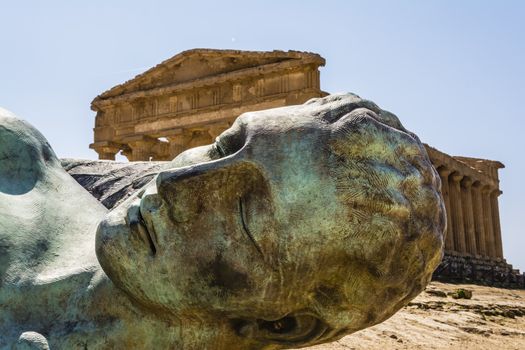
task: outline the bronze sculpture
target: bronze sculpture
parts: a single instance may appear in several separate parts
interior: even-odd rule
[[[0,347],[23,346],[64,349],[87,348],[275,349],[307,346],[330,341],[387,319],[423,289],[441,258],[445,220],[439,178],[418,138],[403,128],[396,116],[351,93],[314,99],[302,105],[242,114],[213,144],[185,151],[152,181],[109,214],[64,172],[44,138],[35,129],[4,112],[0,118],[0,151],[3,157],[0,167],[0,276],[2,280],[0,291]]]

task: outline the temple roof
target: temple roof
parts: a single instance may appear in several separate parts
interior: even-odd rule
[[[164,87],[164,86],[191,82],[205,78],[253,69],[261,69],[261,74],[266,66],[270,66],[288,61],[292,61],[301,65],[311,64],[324,67],[325,61],[320,55],[314,53],[297,51],[253,51],[210,49],[197,48],[182,52],[164,61],[150,69],[121,84],[115,86],[96,97],[92,102],[92,106],[101,100],[105,100],[137,91],[141,91]]]

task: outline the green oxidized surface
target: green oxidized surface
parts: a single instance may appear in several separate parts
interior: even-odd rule
[[[0,340],[0,348],[31,346],[38,349],[99,349],[274,349],[306,346],[330,341],[385,320],[423,290],[441,257],[445,220],[438,176],[418,138],[404,129],[394,115],[355,95],[347,94],[312,100],[303,105],[243,114],[212,144],[183,152],[149,184],[109,213],[63,170],[45,139],[33,128],[5,111],[0,114]]]

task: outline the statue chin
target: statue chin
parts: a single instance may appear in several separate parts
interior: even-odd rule
[[[225,348],[293,348],[328,342],[387,319],[419,293],[425,287],[441,258],[445,217],[438,176],[418,138],[403,127],[396,116],[353,94],[341,94],[312,100],[303,105],[243,114],[213,144],[186,151],[176,158],[147,185],[111,211],[99,216],[96,234],[96,257],[112,285],[124,293],[128,306],[112,306],[113,318],[140,324],[146,344],[158,346],[146,332],[157,321],[181,325],[180,338],[163,336],[173,346],[191,345],[197,348],[213,344]],[[119,335],[124,343],[133,338],[129,330]],[[102,295],[92,297],[103,305],[111,305]],[[130,316],[134,307],[145,319]],[[48,339],[51,346],[58,332]]]

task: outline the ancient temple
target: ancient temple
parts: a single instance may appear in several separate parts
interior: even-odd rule
[[[505,167],[501,162],[463,157],[452,157],[427,145],[427,150],[433,164],[437,169],[442,181],[442,194],[445,201],[448,225],[445,246],[445,250],[476,256],[485,256],[498,259],[503,259],[501,231],[499,215],[498,198],[501,192],[499,188],[498,169]]]
[[[98,113],[95,118],[94,142],[89,146],[98,153],[100,159],[115,159],[115,153],[122,152],[130,161],[149,160],[170,160],[185,149],[213,142],[216,136],[229,127],[236,117],[245,112],[303,103],[309,99],[326,95],[320,89],[319,66],[324,66],[325,60],[317,54],[293,51],[252,52],[248,51],[200,49],[194,49],[180,53],[132,79],[101,94],[92,101],[91,108]]]
[[[427,151],[433,164],[438,171],[442,184],[442,193],[445,203],[447,218],[447,229],[445,241],[445,256],[442,262],[434,274],[434,278],[446,281],[473,282],[491,285],[518,288],[525,288],[525,276],[505,261],[503,251],[498,198],[502,193],[499,186],[498,170],[505,166],[499,161],[448,155],[427,145]]]
[[[119,151],[131,161],[170,160],[187,148],[212,143],[215,137],[230,126],[237,116],[245,112],[303,103],[309,99],[327,95],[320,88],[319,67],[326,63],[319,54],[293,51],[260,52],[229,50],[194,49],[180,53],[132,79],[101,94],[92,101],[91,108],[96,112],[94,134],[94,142],[89,146],[98,153],[100,159],[114,160]],[[498,169],[505,167],[500,162],[466,157],[454,157],[427,146],[428,153],[442,180],[442,191],[445,201],[448,225],[445,244],[446,256],[437,272],[438,276],[461,276],[459,280],[488,280],[487,284],[502,280],[501,285],[523,284],[523,275],[518,274],[503,258],[501,229],[499,215],[498,196],[502,193],[499,188]]]

